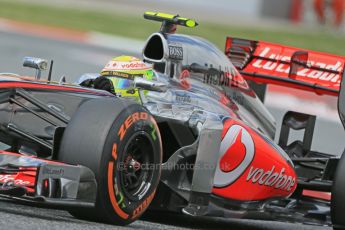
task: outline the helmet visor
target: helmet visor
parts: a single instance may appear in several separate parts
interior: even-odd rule
[[[115,77],[110,77],[109,79],[112,81],[114,89],[116,90],[117,89],[128,89],[133,87],[133,81],[128,79],[121,78]]]

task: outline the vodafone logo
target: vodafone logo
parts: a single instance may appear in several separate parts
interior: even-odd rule
[[[220,158],[216,168],[214,180],[214,186],[220,188],[229,186],[237,180],[247,171],[247,175],[244,178],[246,182],[262,186],[270,187],[272,188],[289,192],[296,186],[296,178],[291,171],[285,167],[279,167],[275,165],[271,165],[270,169],[265,169],[260,167],[256,167],[252,165],[255,155],[255,147],[253,138],[245,128],[239,125],[234,125],[229,128],[221,143],[220,150]],[[257,152],[258,156],[260,156],[260,152]]]
[[[264,169],[251,167],[246,179],[248,182],[250,181],[255,184],[256,183],[267,186],[277,189],[285,190],[289,192],[294,187],[295,183],[295,178],[291,176],[287,175],[285,175],[285,168],[282,168],[280,172],[276,172],[275,170],[275,166],[273,166],[271,170],[265,172],[265,170]]]
[[[117,71],[124,70],[141,70],[150,69],[150,66],[140,61],[130,62],[125,62],[112,61],[108,62],[103,70],[119,70]]]
[[[188,79],[190,78],[190,72],[187,70],[183,70],[180,75],[180,83],[183,88],[188,90],[189,88],[190,90],[191,85]]]
[[[224,187],[229,185],[236,181],[245,171],[249,166],[254,158],[255,152],[254,146],[254,142],[251,136],[246,129],[239,125],[234,125],[229,128],[221,143],[220,150],[220,160],[218,164],[217,164],[214,181],[214,187]]]
[[[141,62],[135,62],[131,63],[128,63],[120,65],[122,66],[122,68],[126,69],[145,68],[147,67],[146,64],[145,64]]]

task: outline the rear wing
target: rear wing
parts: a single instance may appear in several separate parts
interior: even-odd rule
[[[228,37],[226,42],[225,53],[239,71],[240,71],[244,78],[260,83],[270,83],[305,90],[312,91],[318,94],[325,94],[337,96],[339,94],[340,84],[344,74],[345,57],[318,52],[289,47],[262,41],[255,41]]]
[[[225,53],[230,60],[240,72],[244,78],[260,83],[268,83],[280,85],[314,92],[318,94],[324,94],[338,96],[338,112],[343,125],[345,128],[345,57],[328,54],[319,52],[300,49],[266,42],[241,39],[228,37],[226,41]]]

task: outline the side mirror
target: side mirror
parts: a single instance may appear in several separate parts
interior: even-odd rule
[[[146,90],[160,92],[166,92],[167,90],[167,84],[160,82],[156,81],[148,80],[145,79],[140,77],[136,77],[134,80],[134,87],[139,88]]]
[[[36,79],[39,80],[41,76],[41,71],[47,69],[48,63],[46,60],[40,58],[30,57],[25,57],[23,61],[23,66],[31,68],[36,69]]]

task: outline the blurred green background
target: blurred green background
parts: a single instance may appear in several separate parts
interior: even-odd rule
[[[94,10],[82,8],[70,8],[29,3],[25,2],[9,1],[0,0],[0,17],[22,21],[30,22],[69,28],[85,31],[95,31],[144,40],[152,33],[159,29],[159,24],[154,22],[148,21],[143,19],[141,14],[128,14],[127,12]],[[184,28],[179,28],[179,32],[203,37],[215,43],[219,48],[223,49],[226,36],[232,36],[250,39],[263,40],[304,48],[338,54],[345,55],[344,43],[345,39],[343,33],[338,32],[324,28],[322,29],[309,29],[304,26],[286,26],[284,25],[272,27],[264,27],[236,24],[227,25],[224,23],[201,22],[197,28],[192,29]],[[181,15],[187,18],[188,15]],[[201,21],[196,18],[197,21]]]

